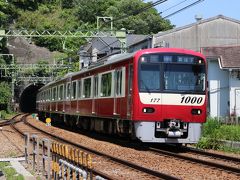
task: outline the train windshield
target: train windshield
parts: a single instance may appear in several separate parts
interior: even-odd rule
[[[203,93],[205,90],[205,79],[206,81],[205,65],[203,59],[194,56],[178,55],[161,55],[146,55],[141,57],[139,63],[139,92],[175,92],[198,93]]]

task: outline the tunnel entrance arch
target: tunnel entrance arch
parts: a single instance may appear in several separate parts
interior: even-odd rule
[[[19,107],[21,112],[27,113],[31,113],[36,111],[36,99],[38,90],[45,84],[39,83],[35,84],[31,84],[25,88],[22,92],[20,96],[19,103]]]

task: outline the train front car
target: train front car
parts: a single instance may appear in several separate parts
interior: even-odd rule
[[[134,122],[136,137],[143,142],[172,143],[197,143],[201,134],[201,126],[206,120],[206,107],[207,103],[206,88],[207,83],[206,76],[206,61],[203,55],[193,51],[180,49],[164,48],[157,48],[140,51],[135,55],[134,64],[135,64],[134,68],[132,110],[132,119]]]

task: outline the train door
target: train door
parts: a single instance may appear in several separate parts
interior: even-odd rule
[[[98,75],[97,75],[93,77],[93,92],[92,107],[92,114],[96,114],[97,109],[96,105],[97,107],[96,99],[98,96],[98,83],[99,79],[98,81]]]
[[[132,102],[132,86],[133,82],[132,84],[133,78],[133,65],[131,64],[129,65],[128,78],[128,85],[127,100],[127,118],[131,118]]]
[[[120,115],[122,111],[122,106],[124,106],[123,102],[124,104],[123,98],[125,95],[125,67],[121,67],[123,68],[119,68],[114,71],[114,105],[113,114],[116,115]]]

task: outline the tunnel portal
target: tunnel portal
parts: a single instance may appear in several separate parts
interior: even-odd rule
[[[37,84],[32,84],[25,88],[21,94],[19,101],[19,107],[21,112],[27,113],[31,113],[36,112],[36,98],[38,90],[45,84],[39,83]]]

